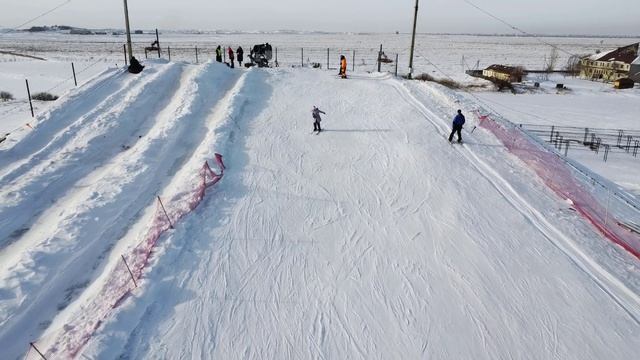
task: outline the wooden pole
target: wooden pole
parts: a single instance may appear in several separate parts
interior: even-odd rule
[[[414,49],[415,45],[415,41],[417,22],[419,0],[416,0],[415,7],[414,19],[411,44],[410,52],[409,71],[408,78],[410,79],[412,78],[413,68]]]
[[[382,45],[381,43],[380,48],[378,55],[378,72],[381,72],[381,56],[383,49]]]
[[[123,44],[124,55],[125,65],[126,67],[128,64],[128,60],[127,55],[126,44]]]
[[[198,49],[196,45],[195,49],[196,63],[197,65],[199,61],[198,60]]]
[[[125,23],[126,29],[127,43],[128,57],[130,60],[133,56],[132,51],[132,45],[130,27],[128,8],[127,0],[124,0]]]
[[[27,90],[28,94],[29,101],[31,112],[32,117],[35,117],[34,112],[33,106],[32,104],[32,100],[30,92],[29,84],[27,79],[25,79],[26,85]]]
[[[398,74],[398,54],[396,54],[395,65],[395,75],[397,78]]]
[[[158,51],[158,58],[161,58],[161,53],[159,39],[159,35],[157,27],[155,31],[156,33],[156,39]]]
[[[170,47],[167,48],[168,52],[168,60],[171,61],[171,56]]]
[[[47,360],[47,359],[41,351],[37,348],[33,342],[30,342],[31,349],[32,347],[39,355],[42,359]]]
[[[352,66],[352,71],[355,71],[355,66],[356,52],[357,51],[353,50]]]
[[[77,81],[75,69],[73,61],[71,64],[72,66],[72,70],[74,79],[74,83],[76,87],[77,85]]]
[[[304,67],[304,48],[301,48],[301,66]]]
[[[121,255],[121,256],[126,267],[130,275],[135,287],[137,288],[137,281],[136,283],[135,278],[128,264],[124,255]]]
[[[330,60],[330,50],[331,49],[327,48],[327,70],[329,70]]]

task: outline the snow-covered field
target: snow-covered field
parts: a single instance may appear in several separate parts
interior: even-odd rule
[[[638,257],[614,243],[619,238],[640,250],[640,237],[617,223],[640,222],[640,212],[617,201],[607,203],[587,185],[565,189],[583,181],[561,178],[571,171],[544,173],[544,166],[533,167],[495,132],[471,113],[476,110],[519,123],[609,127],[597,121],[605,116],[611,126],[637,130],[638,89],[617,93],[600,84],[562,79],[573,91],[562,96],[552,91],[518,95],[477,92],[475,97],[428,83],[405,81],[361,67],[345,81],[324,70],[294,68],[234,70],[213,62],[199,65],[150,59],[144,72],[134,77],[115,65],[93,55],[50,51],[44,64],[63,81],[66,60],[97,64],[80,86],[61,93],[64,97],[37,112],[39,116],[0,145],[0,343],[2,359],[38,358],[28,345],[31,341],[50,358],[421,358],[495,359],[499,358],[634,359],[640,344],[640,272]],[[516,61],[543,55],[543,48],[533,49],[531,39],[461,37],[457,45],[440,40],[450,51],[427,50],[424,44],[439,41],[425,35],[419,42],[447,72],[461,71],[459,58],[473,42],[512,52]],[[374,48],[379,40],[369,36],[307,35],[271,35],[294,44],[344,41],[346,48]],[[600,174],[632,190],[640,187],[635,172],[640,158],[611,159],[619,174],[606,167]],[[214,153],[222,153],[227,167],[220,182],[204,190],[201,180],[202,163],[209,161],[216,173]],[[467,114],[465,146],[446,143],[451,118],[457,107]],[[23,66],[36,60],[18,59],[0,64],[4,78],[38,74],[38,66]],[[322,134],[313,135],[310,111],[313,104],[325,111]],[[580,51],[601,46],[598,39],[557,39]],[[225,41],[251,43],[265,35],[219,35]],[[160,195],[175,229],[169,229],[156,199]],[[131,265],[138,287],[132,285],[121,256]],[[23,102],[0,106],[4,114],[15,114],[7,109]]]

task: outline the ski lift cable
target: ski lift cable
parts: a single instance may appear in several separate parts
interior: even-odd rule
[[[547,45],[560,51],[571,56],[579,56],[556,45],[546,41],[542,40],[538,35],[530,33],[508,22],[484,9],[473,3],[469,0],[460,0],[473,7],[479,11],[496,20],[502,23],[512,29],[523,34],[534,38],[543,44]]]
[[[68,4],[73,0],[67,0],[62,3],[39,15],[15,27],[12,29],[16,30],[37,20],[51,13]]]

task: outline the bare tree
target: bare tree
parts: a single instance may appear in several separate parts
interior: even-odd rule
[[[569,58],[565,69],[573,75],[575,76],[579,74],[581,69],[581,60],[586,56],[584,55],[571,55]]]
[[[557,49],[554,47],[552,47],[551,51],[548,58],[544,58],[546,59],[545,66],[544,70],[549,73],[555,70],[556,66],[558,62],[559,56]]]

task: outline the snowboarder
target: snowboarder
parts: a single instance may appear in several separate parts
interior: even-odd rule
[[[216,61],[221,63],[222,61],[222,50],[220,44],[216,49]]]
[[[320,124],[321,120],[320,114],[326,114],[326,113],[322,111],[315,106],[313,106],[312,112],[312,116],[314,120],[314,130],[312,131],[318,131],[318,134],[321,130],[322,131]]]
[[[234,68],[234,53],[231,47],[228,47],[228,52],[230,63],[230,67],[233,68]]]
[[[242,67],[243,57],[243,51],[242,47],[238,47],[237,51],[236,49],[237,60],[239,64],[239,67]]]
[[[461,131],[466,120],[460,109],[457,110],[457,114],[455,117],[453,121],[452,131],[449,137],[449,142],[452,142],[453,137],[455,132],[456,133],[458,138],[457,142],[460,143],[462,142]]]
[[[347,67],[347,63],[346,59],[344,55],[341,55],[340,60],[340,70],[338,75],[342,76],[340,77],[344,79],[348,78],[347,77],[346,72]]]
[[[140,64],[138,60],[134,57],[132,56],[130,59],[130,64],[128,67],[128,71],[133,74],[137,74],[141,72],[144,68],[144,66]]]

